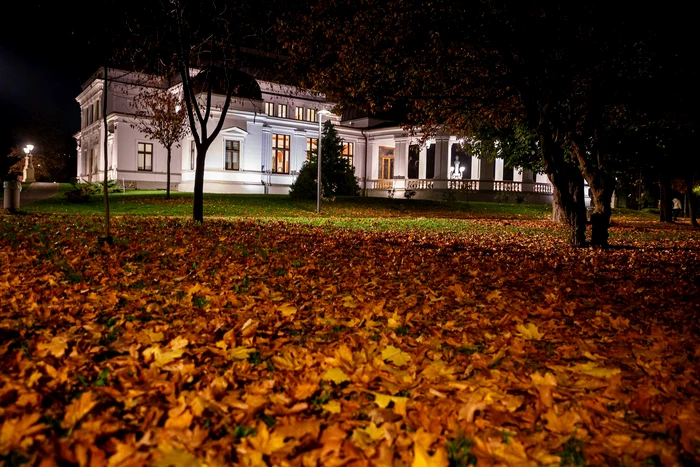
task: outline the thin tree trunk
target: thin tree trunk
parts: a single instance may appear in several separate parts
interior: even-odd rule
[[[206,150],[209,148],[204,148],[203,145],[198,145],[197,150],[195,174],[194,192],[193,211],[193,220],[196,222],[203,222],[203,196],[204,174],[204,165],[206,154]]]
[[[691,224],[693,227],[700,228],[700,225],[697,220],[697,214],[695,200],[696,202],[695,196],[693,190],[693,179],[692,175],[688,175],[690,176],[686,176],[685,180],[687,195],[687,203],[690,219]]]
[[[111,235],[110,214],[108,187],[109,158],[108,155],[108,134],[107,111],[108,81],[108,69],[106,65],[103,67],[104,77],[103,81],[102,104],[103,134],[104,134],[103,142],[104,164],[103,190],[105,217],[105,228],[103,241],[111,245],[114,243]]]
[[[660,176],[660,201],[659,205],[660,211],[660,222],[673,222],[672,210],[671,185],[671,180],[669,174],[662,173]]]
[[[170,184],[171,176],[171,146],[167,146],[167,174],[166,178],[167,182],[166,191],[166,200],[170,200],[170,190],[171,182]]]

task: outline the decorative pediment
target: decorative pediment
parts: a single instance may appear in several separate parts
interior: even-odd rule
[[[221,130],[221,134],[225,136],[233,136],[244,137],[248,135],[247,131],[239,127],[234,126],[224,129]]]

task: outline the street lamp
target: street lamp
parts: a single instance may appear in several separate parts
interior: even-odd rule
[[[28,144],[23,149],[26,155],[25,159],[25,163],[23,173],[23,181],[31,183],[35,181],[34,176],[34,170],[31,151],[34,149],[34,145]]]
[[[317,209],[317,213],[321,213],[321,197],[322,175],[322,165],[321,161],[322,151],[322,120],[324,115],[329,115],[332,113],[327,110],[321,110],[318,112],[319,118],[319,135],[317,147]]]

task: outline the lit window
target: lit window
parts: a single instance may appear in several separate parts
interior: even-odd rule
[[[279,103],[278,108],[277,116],[281,118],[287,118],[287,110],[288,108],[286,104],[280,104]]]
[[[304,118],[304,108],[302,107],[296,107],[295,110],[295,119],[298,120],[303,120]]]
[[[317,151],[318,145],[318,138],[307,138],[306,141],[306,159],[308,160],[310,157],[312,151]]]
[[[316,121],[316,109],[306,109],[306,120],[309,121],[313,122]]]
[[[153,143],[138,143],[138,171],[152,171],[153,151]]]
[[[240,141],[225,140],[225,170],[239,170],[240,152]]]
[[[343,142],[342,156],[347,159],[350,166],[353,166],[354,150],[354,143],[350,142]]]
[[[274,116],[274,107],[275,107],[274,103],[270,102],[265,102],[264,105],[265,114],[269,115],[270,116]]]
[[[290,148],[290,135],[272,134],[272,173],[282,173],[289,174]]]

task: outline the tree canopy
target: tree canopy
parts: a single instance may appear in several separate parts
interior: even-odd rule
[[[476,136],[486,128],[498,133],[523,129],[535,140],[544,170],[554,185],[554,198],[571,230],[571,244],[586,245],[583,179],[591,186],[595,206],[591,243],[606,246],[612,193],[616,183],[606,164],[607,139],[630,98],[628,88],[638,82],[655,78],[657,50],[665,50],[658,37],[669,31],[665,22],[637,12],[617,11],[604,2],[565,3],[550,1],[502,2],[445,0],[427,3],[416,0],[371,0],[350,4],[341,0],[316,2],[283,24],[287,48],[299,70],[301,79],[310,87],[327,93],[343,103],[378,110],[396,107],[410,108],[405,124],[427,130],[444,129],[461,136]]]

